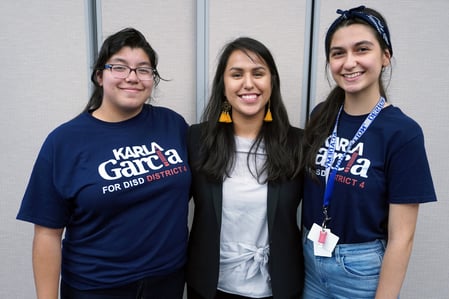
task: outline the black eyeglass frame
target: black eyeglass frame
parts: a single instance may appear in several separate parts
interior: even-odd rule
[[[142,67],[132,68],[126,65],[120,64],[105,64],[103,69],[109,69],[113,75],[116,79],[125,79],[130,75],[133,70],[139,80],[146,81],[155,80],[157,75],[157,70],[151,67]],[[152,74],[151,78],[149,79],[142,79],[139,74],[138,71],[140,69],[151,70]],[[123,77],[117,76],[117,73],[113,71],[114,66],[122,67],[126,69],[128,69],[128,73],[124,76]]]

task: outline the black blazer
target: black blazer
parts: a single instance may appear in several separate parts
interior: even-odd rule
[[[297,225],[296,216],[296,211],[302,197],[302,180],[298,178],[294,180],[268,183],[267,212],[270,252],[269,267],[273,295],[274,299],[295,299],[301,297],[303,286],[304,272],[301,237],[301,233]],[[222,210],[222,182],[214,182],[192,166],[192,194],[195,207],[188,247],[188,256],[186,270],[187,285],[206,299],[213,299],[217,288],[219,272],[220,250],[220,234]],[[202,124],[192,125],[189,131],[188,145],[189,157],[191,165],[200,158],[199,148]],[[292,127],[289,132],[289,136],[295,142],[301,142],[303,131]]]

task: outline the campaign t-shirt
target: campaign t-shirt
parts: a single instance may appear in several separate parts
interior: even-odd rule
[[[62,279],[71,286],[80,289],[90,289],[110,287],[126,284],[147,276],[161,275],[175,271],[184,265],[188,232],[187,217],[191,176],[187,160],[186,137],[188,125],[180,115],[166,108],[145,105],[141,113],[131,119],[116,123],[109,123],[96,119],[86,112],[55,129],[45,140],[34,166],[17,218],[50,228],[66,228],[62,249]]]
[[[330,200],[328,211],[331,219],[328,225],[332,232],[338,236],[340,244],[368,242],[377,239],[387,239],[387,231],[389,204],[422,203],[436,201],[436,197],[425,149],[422,129],[416,122],[407,116],[398,108],[391,105],[382,110],[375,120],[350,151],[346,153],[335,178],[334,188]],[[325,162],[329,145],[329,137],[318,152],[316,159],[316,173],[320,181],[313,180],[310,175],[306,175],[304,187],[303,213],[302,217],[304,226],[310,230],[313,223],[321,224],[323,220],[323,198],[325,187]],[[338,126],[334,164],[340,155],[344,154],[349,143],[365,119],[367,115],[357,116],[351,116],[342,111]]]

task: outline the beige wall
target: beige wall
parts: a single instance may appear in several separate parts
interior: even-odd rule
[[[14,220],[32,167],[43,140],[51,129],[60,123],[69,119],[82,110],[87,98],[87,54],[85,28],[84,6],[82,1],[35,1],[17,0],[17,1],[0,1],[0,70],[1,109],[0,126],[1,133],[0,181],[0,298],[21,298],[26,299],[35,298],[31,262],[31,246],[33,230],[32,225]]]
[[[89,1],[16,0],[0,2],[0,51],[2,68],[0,84],[2,95],[0,127],[5,136],[1,139],[0,174],[0,290],[0,298],[34,298],[34,291],[31,264],[32,225],[14,220],[33,164],[42,142],[51,129],[74,116],[82,110],[89,96],[88,77],[90,73],[87,17],[85,4]],[[425,132],[427,148],[438,196],[439,203],[422,205],[416,236],[415,246],[401,298],[445,298],[449,291],[449,258],[444,254],[449,245],[449,237],[444,220],[449,209],[448,201],[449,185],[445,152],[448,147],[449,123],[446,118],[449,112],[449,104],[446,98],[449,93],[449,60],[446,54],[449,43],[449,22],[446,16],[449,6],[447,0],[432,0],[432,5],[412,0],[364,0],[364,4],[373,6],[385,14],[390,25],[395,57],[393,75],[389,90],[390,100],[419,122]],[[217,60],[217,56],[223,45],[231,39],[244,35],[259,39],[271,49],[279,68],[282,92],[292,123],[301,126],[305,119],[305,80],[309,74],[303,65],[307,60],[310,9],[312,2],[316,3],[317,45],[314,54],[316,73],[312,72],[312,106],[323,98],[330,88],[324,78],[324,51],[322,47],[325,31],[336,16],[335,9],[357,5],[351,0],[298,1],[294,0],[229,0],[225,1],[211,0],[208,4],[208,36],[205,41],[208,54],[204,59],[210,83]],[[107,0],[99,2],[101,41],[110,34],[124,27],[132,26],[142,31],[159,54],[159,69],[163,77],[172,80],[160,84],[155,94],[155,104],[170,107],[182,114],[190,124],[196,122],[196,102],[197,66],[196,5],[205,1],[182,0],[149,1],[127,0]]]

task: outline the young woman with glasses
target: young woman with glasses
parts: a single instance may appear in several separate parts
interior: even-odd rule
[[[180,115],[166,108],[153,106],[147,103],[160,79],[157,69],[157,54],[140,32],[130,27],[112,35],[104,41],[91,76],[94,90],[89,102],[81,114],[51,132],[44,143],[35,163],[17,218],[34,223],[35,227],[33,246],[33,268],[38,299],[57,299],[60,276],[61,299],[80,299],[183,298],[184,274],[183,269],[186,258],[188,201],[191,176],[187,163],[186,134],[188,125]]]

